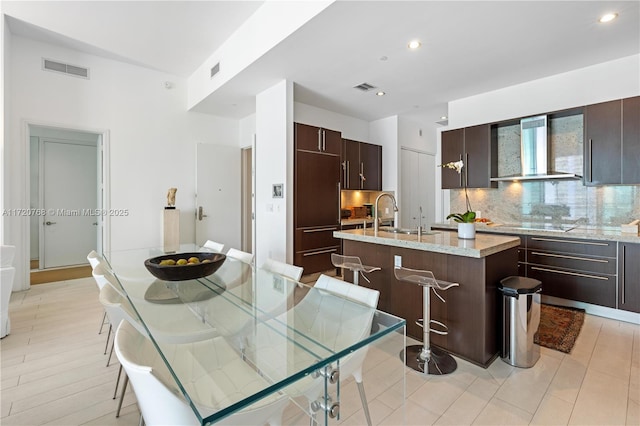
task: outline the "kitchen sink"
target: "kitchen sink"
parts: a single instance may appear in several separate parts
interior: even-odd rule
[[[402,234],[417,235],[419,230],[415,229],[403,228],[399,228],[384,226],[386,227],[379,227],[380,232],[381,231],[393,233]],[[431,231],[423,230],[421,234],[424,235],[430,235],[437,234],[440,232],[436,231]]]

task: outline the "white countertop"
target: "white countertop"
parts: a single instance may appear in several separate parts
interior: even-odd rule
[[[640,236],[632,233],[622,233],[619,226],[604,227],[581,225],[573,229],[565,231],[559,229],[525,228],[519,224],[497,225],[488,225],[480,223],[476,223],[476,231],[497,234],[510,234],[544,236],[560,238],[567,238],[627,242],[640,244]],[[453,230],[457,229],[457,223],[435,223],[430,226],[437,228],[445,228]]]
[[[520,239],[517,237],[482,234],[476,234],[476,238],[472,240],[459,239],[456,232],[440,231],[419,237],[414,234],[405,234],[380,231],[375,236],[373,229],[369,228],[365,230],[361,229],[345,231],[334,231],[334,237],[342,239],[425,251],[477,258],[481,258],[520,245]]]

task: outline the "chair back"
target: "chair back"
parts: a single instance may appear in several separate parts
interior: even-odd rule
[[[314,286],[315,289],[324,290],[339,296],[367,306],[374,309],[364,313],[356,318],[350,318],[348,314],[342,319],[340,315],[340,309],[332,316],[334,321],[338,323],[344,329],[340,336],[345,339],[360,340],[371,334],[371,329],[375,311],[379,300],[379,291],[360,286],[355,286],[349,283],[333,277],[321,275]],[[369,345],[368,345],[341,359],[340,366],[341,374],[347,376],[352,374],[358,383],[362,383],[362,367],[368,351]],[[337,308],[332,305],[332,309]]]
[[[16,247],[12,245],[0,245],[0,268],[11,267],[13,262]]]
[[[9,306],[10,299],[13,287],[13,283],[15,272],[15,268],[11,267],[2,267],[0,270],[0,337],[5,337],[10,331]]]
[[[93,269],[92,274],[97,285],[100,290],[107,284],[116,285],[117,281],[115,277],[111,271],[107,268],[103,261],[101,262]]]
[[[239,260],[245,263],[250,265],[252,264],[254,259],[254,255],[251,253],[246,252],[232,248],[225,254],[229,257],[231,257]]]
[[[274,273],[279,274],[296,281],[299,281],[301,277],[303,272],[303,268],[298,266],[292,265],[269,258],[263,265],[261,268]]]
[[[219,253],[223,253],[222,252],[224,248],[224,244],[216,242],[211,240],[207,240],[203,246],[203,247],[215,252]]]
[[[145,422],[148,426],[161,425],[195,425],[199,424],[191,408],[178,395],[179,390],[161,379],[162,374],[157,374],[155,370],[162,368],[157,360],[159,356],[155,348],[148,339],[126,321],[121,323],[116,332],[115,341],[115,349],[116,355],[125,370],[135,392],[139,407]]]
[[[97,265],[101,263],[103,259],[102,258],[95,250],[92,250],[87,256],[87,260],[88,260],[93,270],[94,269],[95,269]]]

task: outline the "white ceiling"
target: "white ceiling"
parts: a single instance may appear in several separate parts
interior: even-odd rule
[[[337,1],[197,106],[197,111],[238,118],[254,112],[255,94],[284,78],[294,81],[297,101],[367,120],[373,120],[397,114],[416,115],[435,122],[446,113],[446,102],[453,100],[635,54],[640,52],[640,1],[439,1]],[[261,2],[231,1],[166,2],[162,1],[134,2],[4,2],[3,12],[19,19],[28,15],[30,22],[9,20],[11,32],[188,77],[243,22],[260,6]],[[386,92],[381,98],[352,88],[365,81]],[[598,24],[598,16],[609,11],[617,12],[620,17],[610,24]],[[421,39],[422,47],[415,51],[408,51],[407,44],[410,39]],[[24,13],[25,5],[38,8],[38,13]]]

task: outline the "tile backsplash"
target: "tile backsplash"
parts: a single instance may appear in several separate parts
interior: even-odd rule
[[[481,212],[481,216],[488,218],[497,223],[541,222],[558,224],[579,222],[595,226],[617,226],[640,218],[640,185],[617,185],[594,187],[584,186],[582,180],[545,180],[541,181],[499,182],[498,189],[467,189],[472,209]],[[551,140],[550,138],[551,164],[555,171],[583,174],[583,119],[581,115],[550,119]],[[502,127],[498,129],[498,175],[502,176],[520,173],[520,125]],[[464,190],[450,190],[450,203],[452,212],[462,212],[466,211]]]

